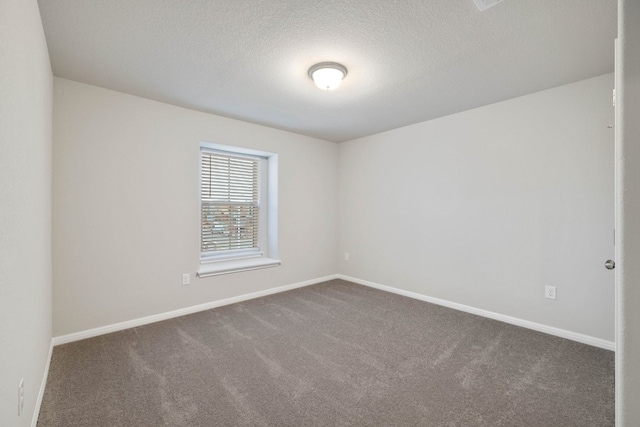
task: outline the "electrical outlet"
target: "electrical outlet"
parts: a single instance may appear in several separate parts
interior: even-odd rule
[[[21,379],[18,389],[18,416],[20,416],[23,410],[24,404],[24,379]]]
[[[350,253],[346,252],[344,254],[344,259],[345,261],[349,261],[349,254]]]
[[[182,275],[182,285],[185,286],[190,284],[190,274],[186,273]]]
[[[545,286],[545,298],[550,299],[556,300],[556,287],[552,286]]]

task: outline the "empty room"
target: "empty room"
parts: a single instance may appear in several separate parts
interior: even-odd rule
[[[640,265],[640,179],[640,2],[633,0],[409,0],[394,1],[222,0],[0,0],[0,425],[5,426],[623,426],[640,426]]]

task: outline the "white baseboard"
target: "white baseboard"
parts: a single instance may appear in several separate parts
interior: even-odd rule
[[[283,286],[211,302],[136,319],[83,331],[55,337],[52,340],[53,345],[59,345],[114,332],[144,325],[198,312],[257,298],[311,285],[338,278],[338,275],[331,275],[323,277]]]
[[[561,329],[489,311],[461,304],[416,293],[348,276],[338,273],[337,278],[352,282],[358,284],[397,294],[465,312],[500,321],[514,325],[541,332],[608,350],[615,351],[615,343],[613,342],[590,336]]]
[[[38,393],[33,415],[31,425],[32,427],[36,427],[38,420],[41,406],[45,390],[49,372],[52,355],[53,348],[54,344],[52,338],[50,345],[42,380],[40,388]]]
[[[168,312],[70,334],[54,337],[52,341],[52,346],[59,345],[156,322],[244,301],[311,285],[338,278],[362,285],[454,309],[556,336],[608,350],[615,351],[615,343],[613,342],[578,333],[485,310],[388,286],[340,274],[336,274],[252,293],[184,308]],[[38,411],[46,381],[46,375],[38,399]],[[49,362],[51,358],[51,350],[49,356]]]

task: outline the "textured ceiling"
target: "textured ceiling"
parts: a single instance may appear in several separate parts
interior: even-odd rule
[[[616,34],[616,0],[506,0],[481,13],[471,0],[132,0],[38,0],[55,76],[212,113],[338,142],[348,140],[442,116],[613,71],[613,45]],[[306,73],[311,65],[324,61],[340,62],[350,70],[340,89],[327,93],[316,88]]]

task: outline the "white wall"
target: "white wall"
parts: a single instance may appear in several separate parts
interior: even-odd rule
[[[640,3],[636,0],[619,0],[618,5],[619,53],[617,89],[618,97],[616,124],[618,133],[617,148],[617,183],[616,194],[617,198],[616,226],[620,236],[616,249],[618,293],[618,300],[616,341],[617,345],[616,362],[616,425],[622,427],[634,427],[640,425],[640,406],[637,399],[640,394],[640,304],[640,232],[640,123],[638,119],[640,115]]]
[[[51,340],[51,130],[52,76],[47,49],[36,0],[0,0],[0,426],[30,426],[43,376]],[[23,414],[18,418],[18,385],[21,378],[25,381],[25,402]]]
[[[54,293],[54,335],[58,336],[222,299],[335,274],[337,270],[337,145],[304,136],[190,110],[62,79],[54,78],[54,201],[53,205]],[[199,141],[207,141],[279,153],[279,253],[283,266],[272,268],[199,279],[194,276],[199,265]],[[181,286],[182,273],[192,273],[192,285]]]
[[[614,340],[614,274],[602,268],[605,260],[613,256],[614,200],[614,133],[606,127],[614,123],[612,101],[613,75],[610,74],[341,144],[339,166],[340,272],[345,275],[610,341]],[[557,301],[544,299],[544,285],[557,286]],[[350,253],[350,261],[343,260],[343,252]]]

